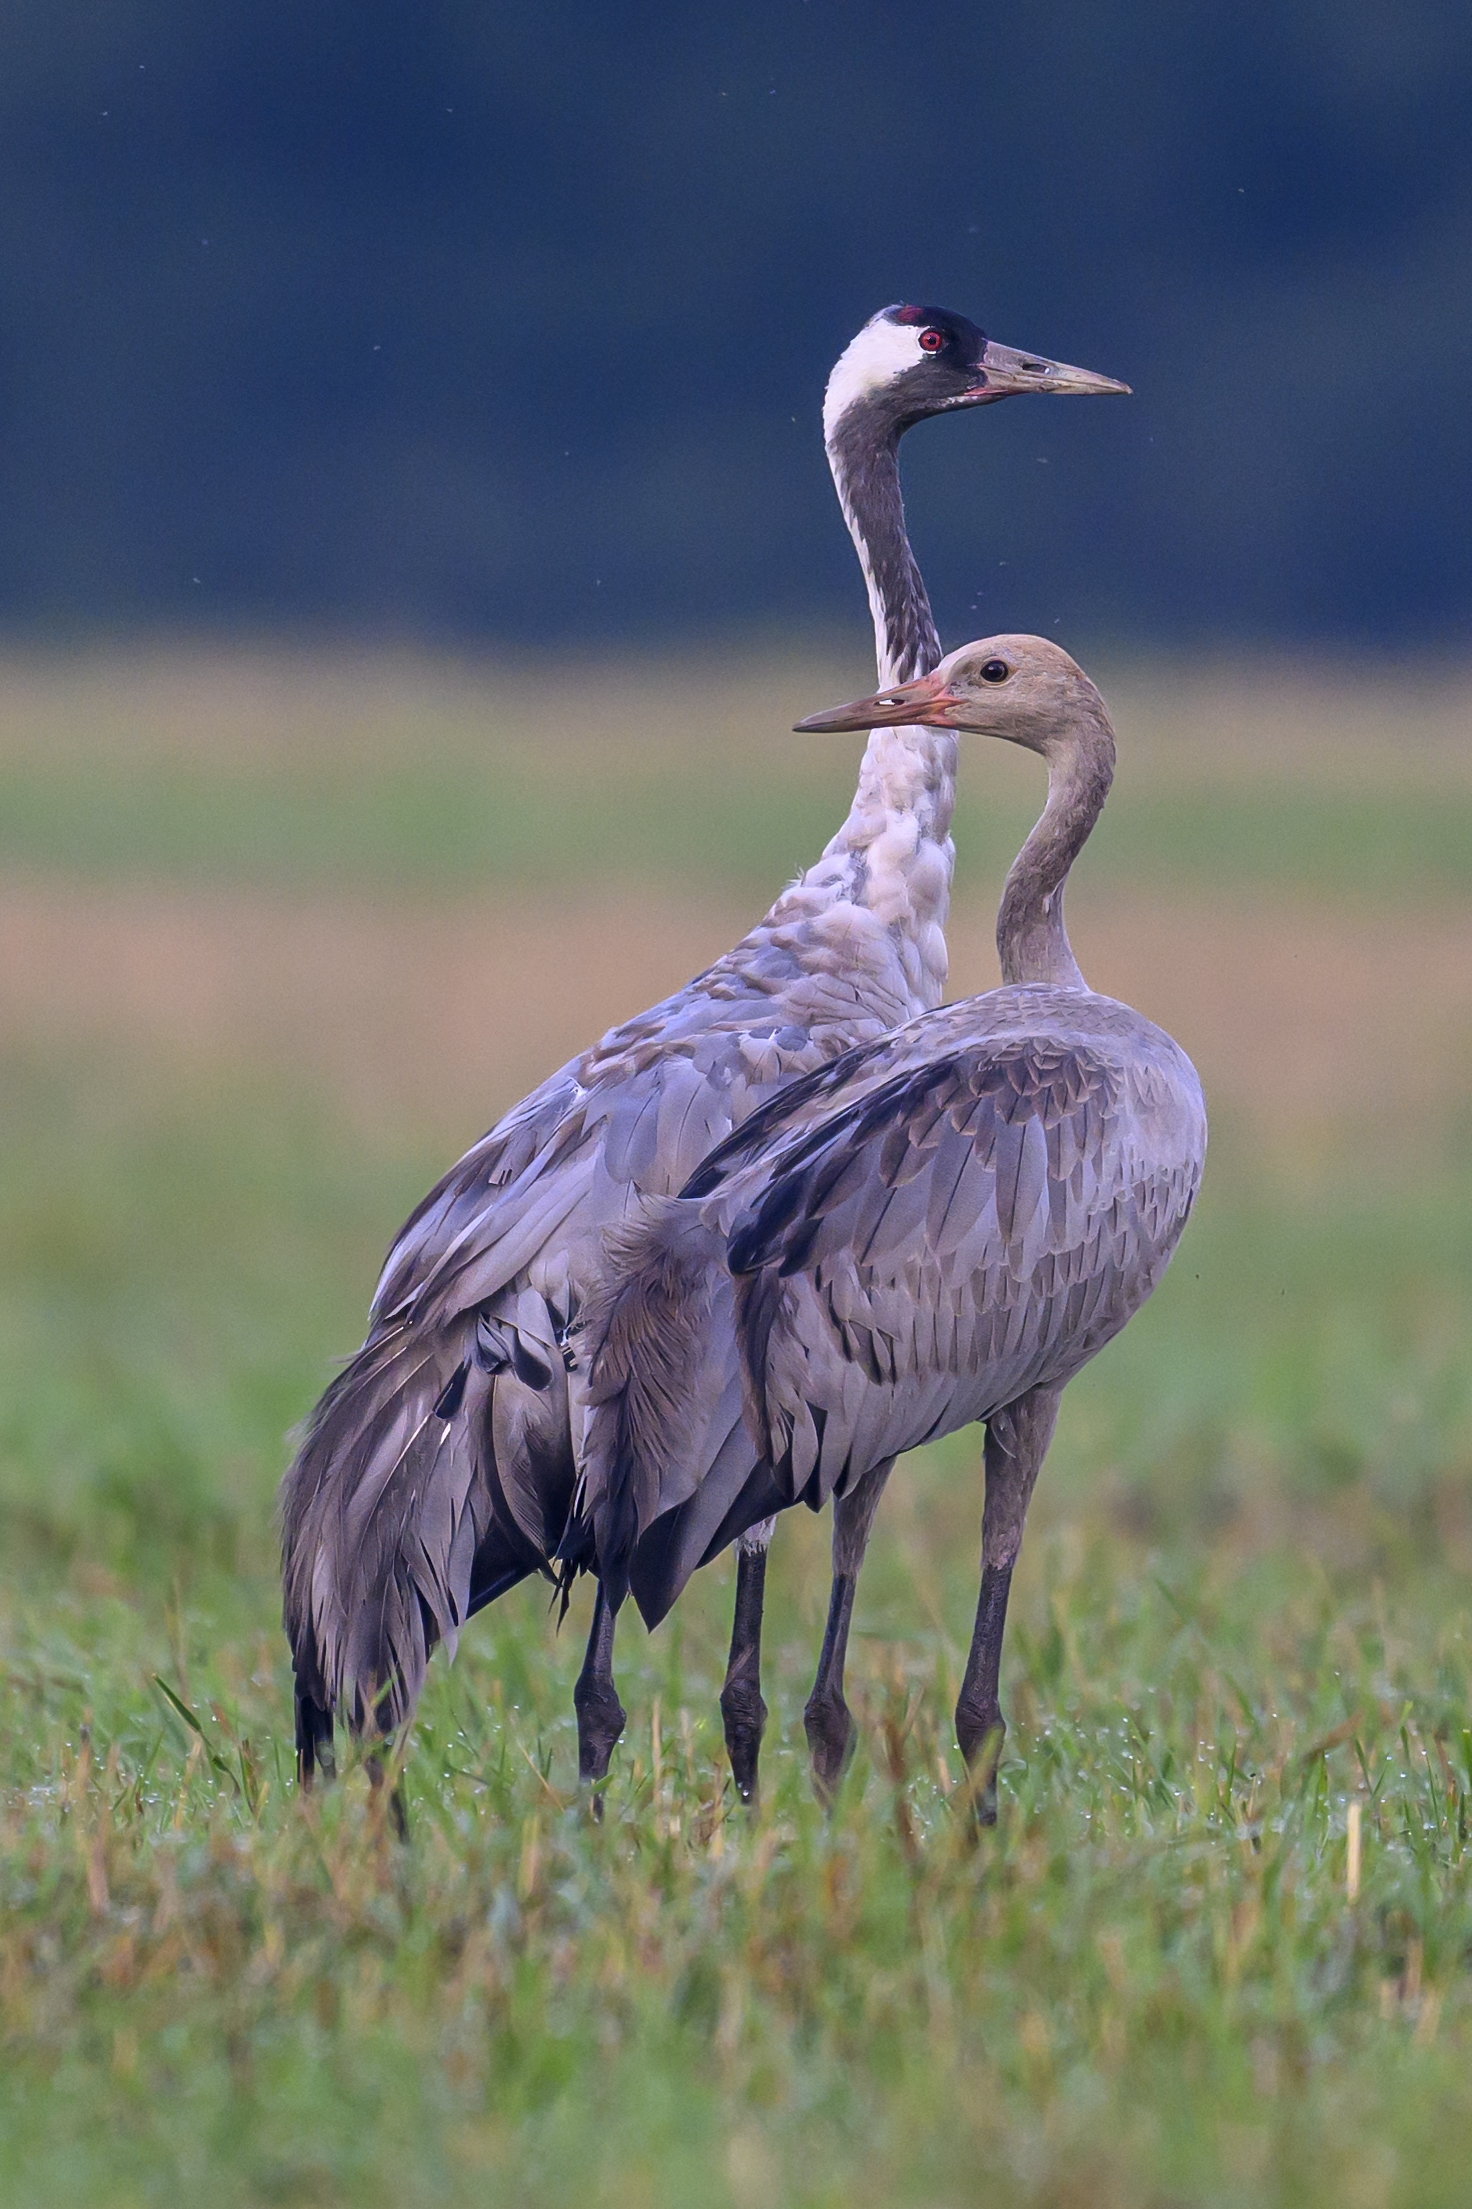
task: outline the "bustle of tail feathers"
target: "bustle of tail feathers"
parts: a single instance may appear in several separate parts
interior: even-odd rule
[[[503,1510],[490,1444],[492,1375],[475,1362],[475,1315],[461,1327],[423,1338],[400,1324],[371,1339],[329,1387],[307,1423],[281,1491],[284,1620],[295,1672],[299,1769],[306,1783],[319,1765],[329,1772],[333,1714],[340,1711],[353,1733],[392,1732],[412,1714],[432,1650],[441,1639],[451,1646],[473,1607],[473,1583],[485,1580],[493,1518],[510,1528],[501,1546],[517,1547],[516,1527]],[[513,1578],[536,1564],[514,1558]]]
[[[731,1289],[723,1236],[703,1222],[695,1204],[672,1198],[646,1200],[640,1215],[609,1238],[602,1284],[587,1299],[578,1325],[579,1359],[588,1373],[579,1518],[590,1527],[605,1595],[617,1607],[628,1592],[630,1564],[637,1542],[656,1517],[692,1493],[706,1467],[711,1426],[734,1347],[731,1326],[719,1324],[718,1304],[730,1305]]]

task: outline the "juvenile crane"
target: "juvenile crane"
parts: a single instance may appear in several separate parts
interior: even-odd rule
[[[355,1730],[392,1731],[413,1711],[430,1653],[480,1607],[557,1556],[575,1488],[582,1420],[581,1377],[569,1369],[568,1332],[601,1267],[605,1237],[640,1200],[677,1190],[709,1150],[784,1084],[939,1002],[945,978],[956,740],[948,731],[887,725],[870,737],[849,816],[819,859],[734,949],[682,989],[556,1072],[473,1147],[412,1214],[386,1259],[365,1344],[319,1401],[282,1488],[284,1615],[295,1671],[299,1769],[305,1783],[329,1753],[335,1711]],[[928,600],[905,533],[897,464],[898,439],[915,421],[1025,392],[1119,392],[1127,386],[994,343],[961,315],[904,305],[874,316],[835,365],[824,404],[825,439],[835,485],[867,581],[881,682],[894,683],[931,668],[940,654]],[[600,1587],[576,1699],[581,1777],[600,1779],[624,1721],[611,1670],[613,1616]],[[742,1593],[760,1615],[761,1532],[744,1545]]]
[[[1127,1322],[1159,1280],[1189,1215],[1204,1163],[1206,1126],[1200,1086],[1188,1058],[1162,1029],[1084,983],[1064,929],[1063,887],[1111,787],[1115,739],[1099,692],[1063,650],[1043,639],[1006,635],[963,647],[925,676],[798,725],[837,731],[901,723],[981,733],[1038,751],[1048,765],[1047,805],[1009,872],[997,925],[1003,987],[922,1015],[888,1037],[859,1046],[765,1104],[707,1158],[682,1191],[621,1232],[604,1285],[584,1318],[590,1361],[585,1497],[607,1600],[616,1607],[630,1583],[651,1626],[664,1614],[697,1564],[773,1509],[836,1498],[845,1509],[828,1624],[807,1724],[819,1793],[832,1795],[852,1742],[842,1679],[854,1589],[876,1503],[896,1455],[978,1420],[986,1423],[981,1592],[955,1723],[983,1822],[994,1820],[1001,1646],[1010,1581],[1063,1387]],[[745,1394],[745,1448],[733,1451],[723,1422],[734,1379]]]

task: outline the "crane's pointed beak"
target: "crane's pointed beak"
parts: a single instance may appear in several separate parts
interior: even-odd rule
[[[1014,349],[989,341],[985,347],[975,388],[960,397],[959,404],[980,404],[1029,391],[1059,395],[1129,395],[1131,386],[1087,370]]]
[[[963,702],[943,677],[934,674],[887,689],[852,703],[810,716],[794,725],[796,733],[819,732],[866,731],[875,727],[920,725],[950,726],[950,710]]]

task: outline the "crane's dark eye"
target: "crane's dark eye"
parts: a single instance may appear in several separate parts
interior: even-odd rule
[[[927,353],[934,354],[940,351],[946,342],[944,334],[940,330],[933,328],[927,328],[920,333],[919,342],[921,349]]]
[[[998,684],[1008,679],[1011,671],[1008,663],[998,657],[985,662],[980,671],[983,680],[989,683]]]

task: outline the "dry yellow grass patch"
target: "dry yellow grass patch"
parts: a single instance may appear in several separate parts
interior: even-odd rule
[[[0,888],[0,1026],[12,1047],[140,1052],[190,1070],[289,1072],[323,1089],[361,1126],[403,1119],[449,1145],[465,1140],[607,1025],[668,993],[731,942],[753,916],[732,904],[624,891],[603,895],[393,905],[329,893],[294,897],[173,885],[88,885],[41,879]],[[1249,1138],[1284,1154],[1393,1121],[1413,1138],[1439,1135],[1461,1107],[1472,1071],[1472,911],[1459,906],[1401,915],[1337,911],[1289,901],[1226,904],[1158,896],[1094,898],[1074,928],[1090,980],[1161,1020],[1197,1058],[1212,1105]],[[990,910],[968,902],[952,919],[954,993],[995,984]]]
[[[144,647],[71,654],[11,653],[0,658],[0,760],[108,757],[291,763],[303,755],[375,762],[419,758],[429,746],[472,753],[490,738],[576,755],[632,744],[644,760],[738,746],[760,774],[768,758],[814,752],[813,740],[790,741],[793,717],[867,688],[873,672],[856,629],[847,649],[789,645],[606,660],[566,653],[544,660],[392,649]],[[1150,774],[1349,785],[1472,784],[1472,673],[1462,661],[1283,658],[1246,651],[1222,661],[1089,660],[1131,756]]]

